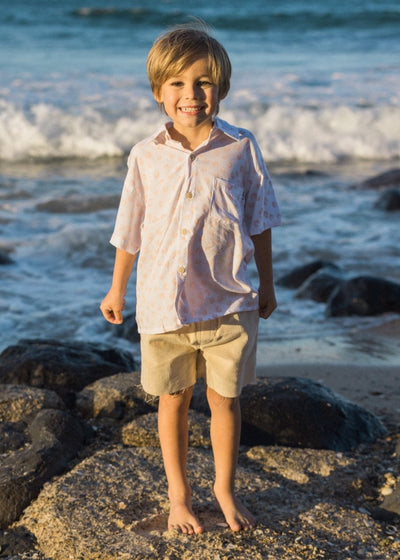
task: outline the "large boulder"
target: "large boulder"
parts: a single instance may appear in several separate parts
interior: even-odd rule
[[[391,170],[390,170],[372,177],[364,181],[353,186],[354,188],[365,189],[376,189],[398,187],[400,184],[400,169],[396,168]]]
[[[320,260],[316,260],[306,264],[296,267],[289,272],[285,274],[278,278],[276,282],[277,284],[287,288],[298,288],[312,275],[321,269],[335,270],[339,271],[338,267],[334,263],[327,261]]]
[[[206,529],[202,535],[180,535],[167,530],[168,507],[167,488],[160,449],[153,447],[127,448],[113,446],[100,451],[78,464],[69,472],[46,485],[35,502],[26,509],[17,526],[26,528],[36,537],[38,549],[47,557],[59,560],[83,559],[88,560],[123,560],[192,559],[213,560],[220,558],[242,560],[266,558],[266,550],[270,557],[285,560],[322,557],[333,559],[354,558],[395,558],[400,544],[383,537],[381,524],[371,518],[365,507],[371,494],[362,454],[359,460],[330,450],[309,450],[266,447],[246,450],[240,455],[236,480],[236,492],[258,519],[256,530],[233,533],[227,527],[213,496],[212,485],[215,474],[211,449],[188,449],[189,478],[193,489],[194,507]]]
[[[400,189],[390,189],[382,194],[376,202],[374,206],[378,209],[388,211],[400,211]]]
[[[119,195],[90,196],[86,197],[71,195],[71,196],[54,199],[39,203],[36,207],[38,211],[44,211],[48,213],[73,213],[71,214],[97,212],[103,210],[107,210],[111,208],[117,208],[119,201]]]
[[[0,528],[6,527],[18,518],[24,509],[38,494],[44,483],[54,476],[64,471],[68,464],[77,454],[82,447],[89,434],[87,427],[64,410],[44,409],[39,411],[27,428],[27,433],[30,443],[25,442],[25,445],[16,451],[7,453],[0,463]]]
[[[122,427],[122,436],[121,440],[124,445],[129,446],[141,447],[148,446],[154,446],[159,447],[158,422],[158,416],[156,412],[143,415],[136,418]],[[210,436],[210,418],[199,412],[192,410],[188,410],[188,417],[189,445],[192,447],[210,447],[211,443]]]
[[[384,426],[372,413],[345,399],[320,383],[305,378],[262,378],[254,385],[249,385],[244,388],[241,396],[242,418],[242,445],[280,445],[294,447],[348,451],[362,443],[374,441],[385,432]],[[207,414],[208,408],[204,395],[199,389],[195,389],[191,407]]]
[[[58,409],[64,409],[65,405],[61,398],[53,391],[20,385],[6,385],[0,385],[0,422],[7,422],[16,423],[28,419],[31,415],[36,413],[45,408]]]
[[[14,262],[12,258],[8,255],[8,253],[3,250],[0,250],[0,265],[9,265],[14,264]]]
[[[387,280],[368,276],[360,276],[348,280],[342,281],[332,293],[330,299],[328,300],[326,312],[327,316],[348,316],[352,315],[369,316],[378,315],[387,312],[400,312],[400,284],[395,283]]]
[[[122,373],[100,379],[89,385],[77,394],[76,406],[80,413],[87,418],[112,418],[118,420],[129,420],[139,415],[150,413],[155,410],[155,404],[150,402],[148,397],[142,388],[140,382],[140,372],[133,372],[129,373]]]
[[[0,356],[0,383],[9,384],[18,384],[54,390],[65,402],[69,406],[73,406],[75,399],[75,394],[88,384],[100,378],[121,372],[131,371],[137,368],[135,362],[130,353],[111,348],[107,349],[100,348],[94,344],[77,342],[63,343],[52,340],[22,340],[16,345],[6,348]]]
[[[330,265],[320,269],[305,280],[298,289],[296,293],[296,298],[303,299],[311,299],[317,302],[327,302],[332,293],[337,287],[343,279],[343,275],[339,269],[335,266]]]

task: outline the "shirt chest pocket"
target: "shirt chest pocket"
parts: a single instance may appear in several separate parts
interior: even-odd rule
[[[243,187],[221,178],[215,178],[214,181],[212,196],[211,200],[210,217],[223,221],[227,226],[230,222],[239,223],[242,221],[244,209],[245,195]]]

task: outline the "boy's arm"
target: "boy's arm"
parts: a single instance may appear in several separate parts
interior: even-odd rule
[[[125,306],[125,296],[128,282],[135,260],[136,256],[121,249],[116,248],[116,252],[113,275],[111,288],[101,303],[100,309],[105,319],[109,322],[115,324],[121,324],[123,321],[122,312]]]
[[[259,276],[260,285],[259,290],[259,313],[261,318],[267,319],[277,307],[273,281],[272,255],[271,232],[271,228],[259,234],[251,237],[255,248],[254,256]]]

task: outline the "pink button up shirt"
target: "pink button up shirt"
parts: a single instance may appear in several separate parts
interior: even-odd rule
[[[154,135],[140,142],[133,147],[128,160],[128,168],[111,242],[114,246],[133,254],[139,252],[136,287],[137,297],[136,319],[140,333],[152,334],[177,330],[183,325],[258,308],[258,291],[251,283],[248,266],[255,252],[251,237],[280,224],[280,215],[272,185],[259,148],[252,134],[246,130],[237,128],[216,117],[210,137],[192,152],[184,148],[179,142],[172,140],[168,132],[169,123]]]

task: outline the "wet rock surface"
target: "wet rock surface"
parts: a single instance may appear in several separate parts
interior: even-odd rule
[[[283,378],[260,379],[256,385],[245,386],[241,398],[242,420],[242,434],[241,443],[245,445],[278,445],[319,449],[330,449],[338,451],[348,451],[365,442],[372,442],[385,433],[384,425],[370,412],[350,402],[319,383],[308,379],[287,377]],[[196,388],[192,402],[192,407],[206,414],[208,409],[203,393]]]
[[[0,433],[4,435],[0,458],[0,557],[17,560],[112,559],[213,559],[217,558],[264,559],[266,549],[270,559],[325,558],[335,560],[363,558],[384,559],[400,555],[400,543],[396,532],[400,470],[398,455],[400,448],[397,433],[382,433],[379,419],[319,385],[297,378],[272,381],[264,380],[246,389],[242,399],[245,445],[241,446],[238,471],[238,493],[257,518],[258,526],[252,531],[235,534],[228,529],[212,495],[214,467],[210,444],[208,410],[202,412],[198,403],[205,402],[204,387],[197,385],[189,418],[190,441],[189,460],[189,477],[193,487],[194,506],[206,528],[206,534],[191,537],[167,531],[168,498],[157,431],[156,399],[149,400],[140,387],[138,372],[133,370],[95,379],[86,378],[87,383],[81,387],[82,379],[71,388],[72,396],[67,407],[62,397],[50,388],[53,384],[52,375],[42,377],[44,387],[0,384]],[[319,440],[331,430],[336,447],[330,449],[311,449],[310,432],[317,432]],[[348,451],[338,450],[337,444],[341,423],[349,423],[352,443]],[[275,445],[266,443],[268,429],[275,425]],[[323,413],[337,421],[323,424]],[[317,390],[320,405],[308,395]],[[354,415],[364,427],[353,427]]]
[[[364,181],[353,186],[354,188],[363,189],[379,189],[396,187],[400,186],[400,168],[395,168],[369,178]]]
[[[347,316],[351,315],[368,316],[379,315],[388,312],[400,312],[400,284],[383,279],[367,276],[360,276],[340,283],[337,288],[333,291],[327,305],[326,314],[329,316]]]
[[[372,276],[360,276],[348,277],[333,263],[317,260],[295,268],[280,278],[276,283],[288,288],[296,289],[296,297],[302,299],[311,299],[318,302],[326,302],[326,316],[332,317],[341,316],[373,316],[391,312],[400,313],[400,284],[386,279]]]
[[[391,212],[400,210],[400,189],[391,189],[384,193],[379,197],[374,206],[378,209]]]
[[[95,380],[111,374],[135,370],[135,363],[131,354],[110,348],[102,349],[93,344],[87,343],[61,343],[56,340],[21,340],[17,345],[6,348],[0,356],[0,383],[17,384],[50,389],[55,391],[65,402],[69,406],[73,405],[76,392]]]

